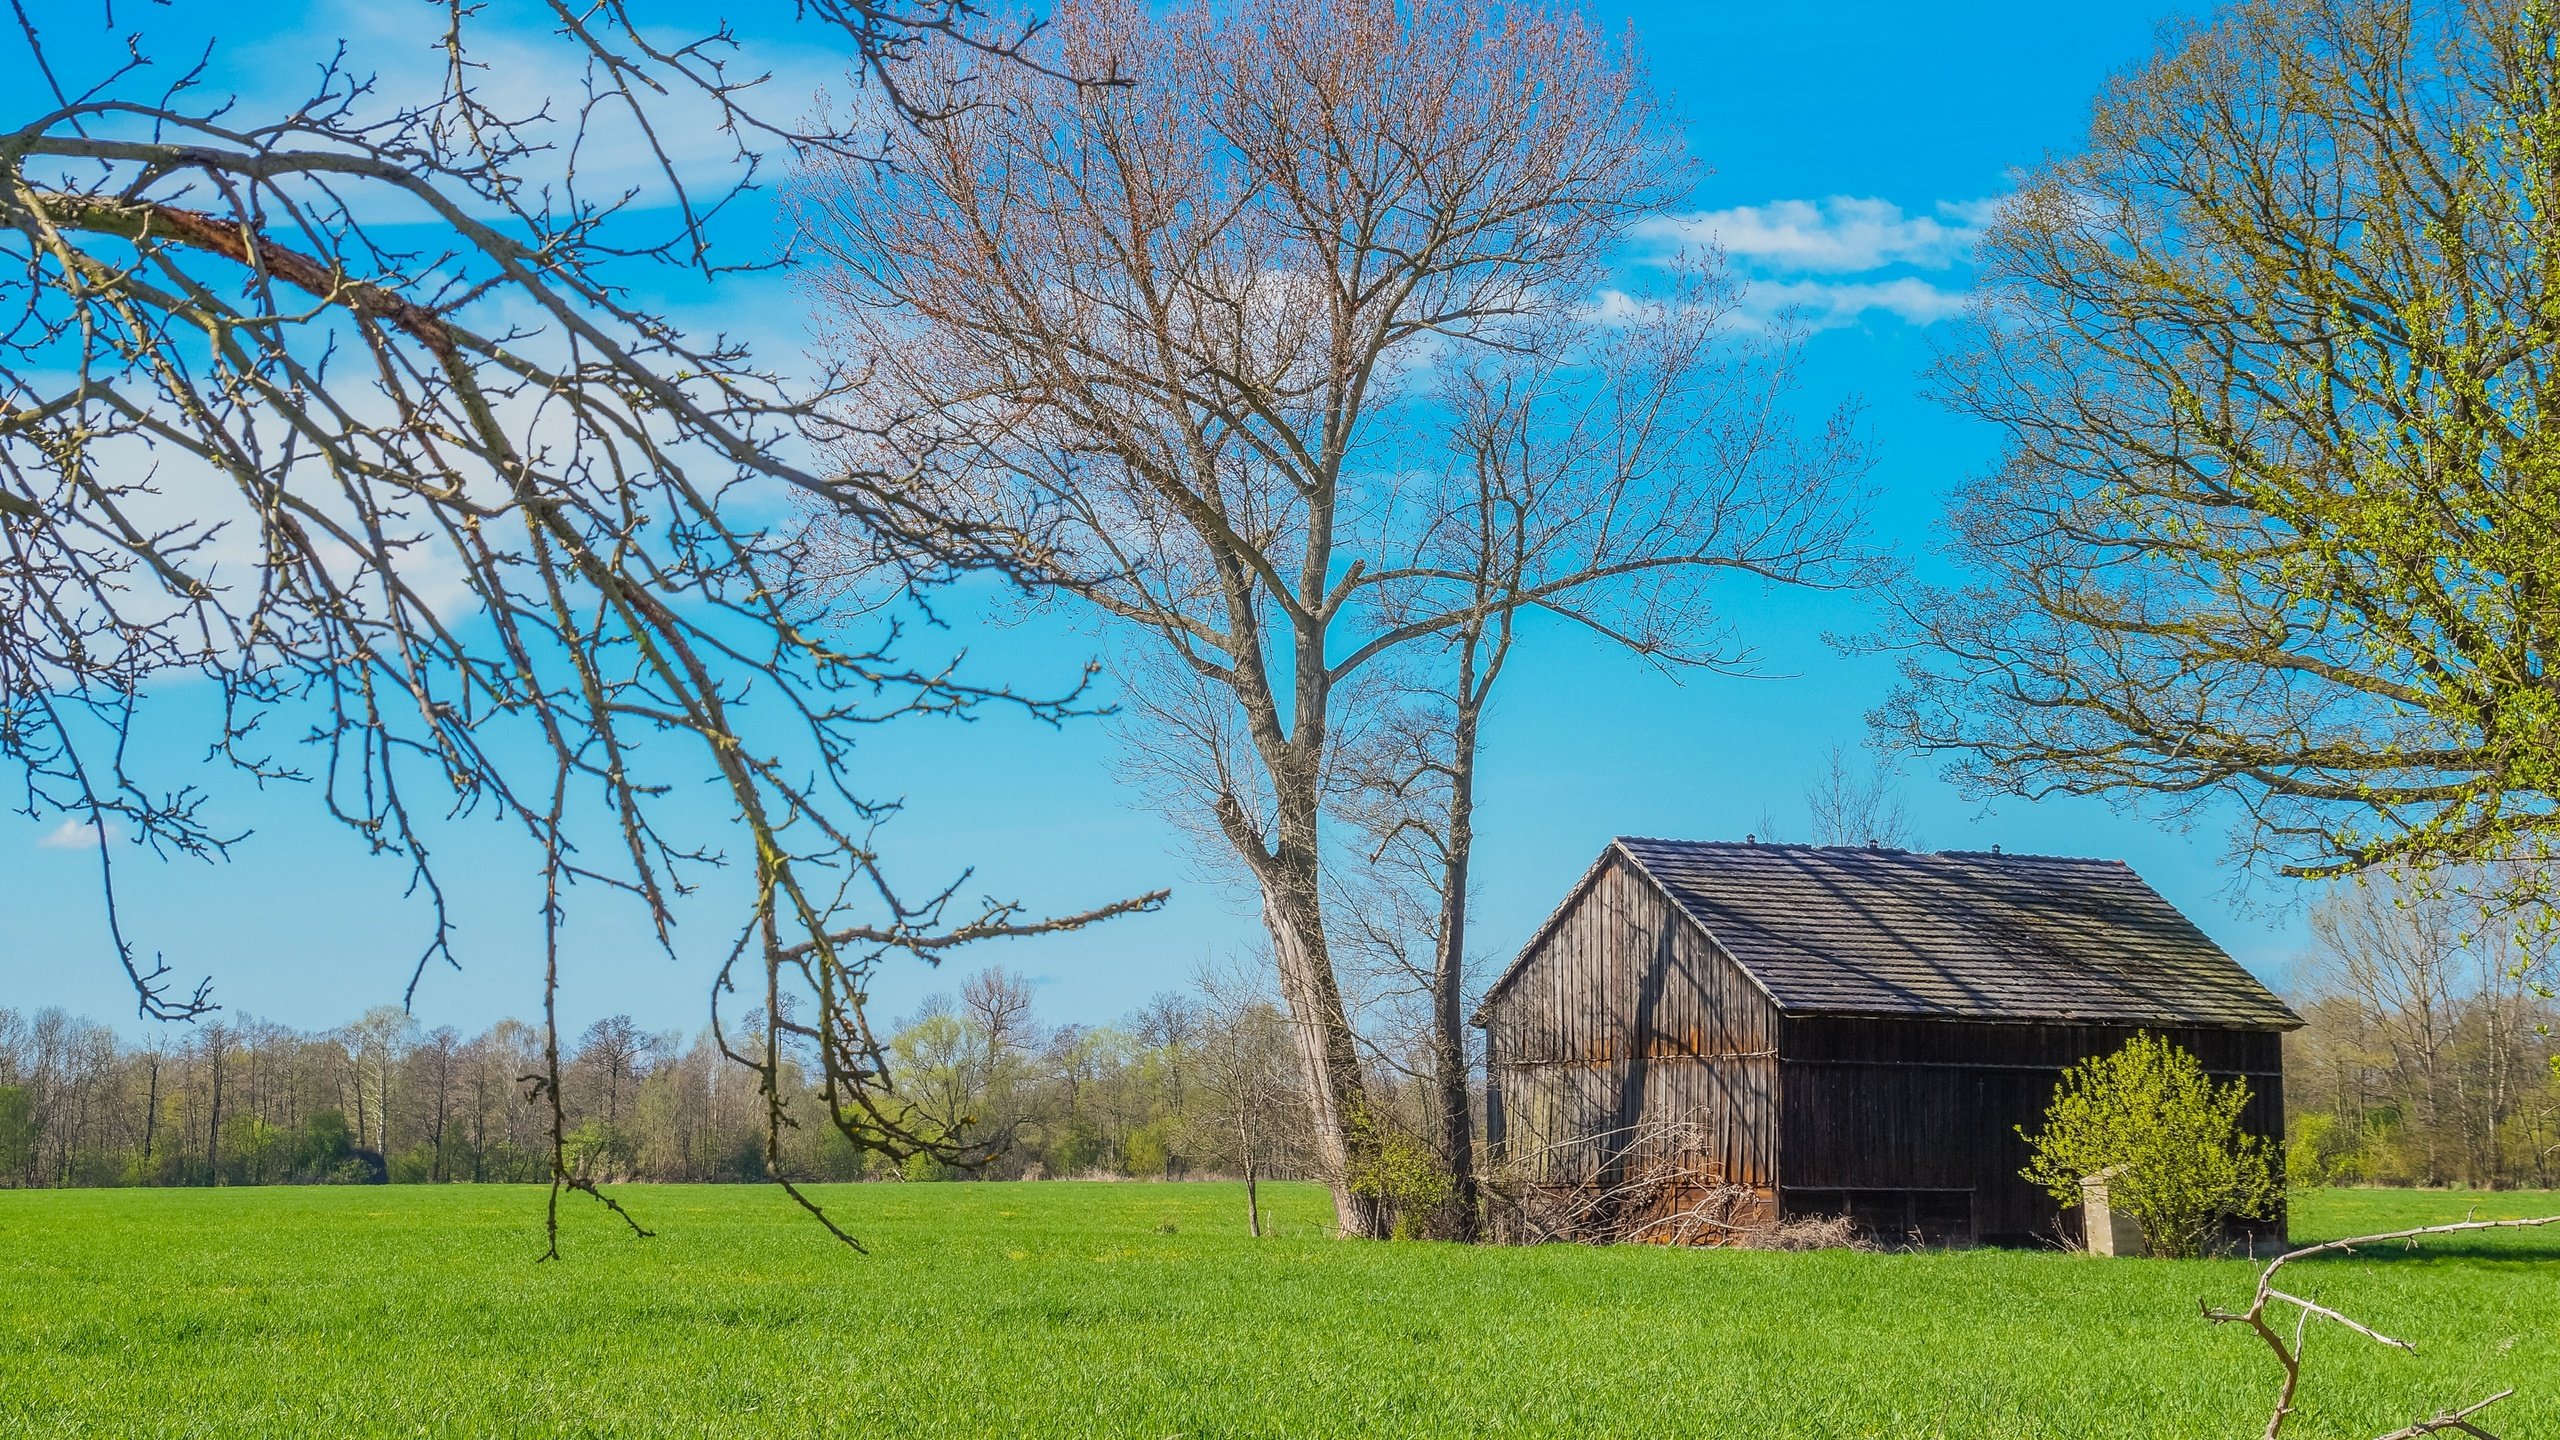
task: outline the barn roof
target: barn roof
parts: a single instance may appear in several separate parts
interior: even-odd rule
[[[1621,838],[1601,860],[1622,854],[1655,883],[1787,1013],[2280,1029],[2302,1023],[2279,999],[2121,861],[2042,856]],[[1497,995],[1540,948],[1557,920],[1550,919],[1491,993]]]

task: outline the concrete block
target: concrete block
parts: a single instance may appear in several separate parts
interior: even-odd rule
[[[2142,1256],[2148,1252],[2139,1227],[2131,1217],[2110,1205],[2109,1184],[2119,1170],[2112,1167],[2081,1179],[2083,1217],[2087,1248],[2091,1254],[2110,1256]]]

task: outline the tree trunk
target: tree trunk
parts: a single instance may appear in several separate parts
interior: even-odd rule
[[[1381,1238],[1385,1233],[1383,1208],[1374,1200],[1354,1193],[1353,1181],[1364,1156],[1356,1122],[1366,1105],[1356,1048],[1321,926],[1311,853],[1299,864],[1284,844],[1284,854],[1265,876],[1264,913],[1274,946],[1282,992],[1293,1018],[1292,1030],[1308,1085],[1311,1124],[1317,1157],[1332,1192],[1341,1232],[1346,1238]]]
[[[1251,1140],[1250,1126],[1241,1109],[1239,1115],[1240,1148],[1243,1160],[1244,1178],[1248,1208],[1249,1232],[1253,1238],[1260,1238],[1262,1233],[1258,1204],[1257,1179]]]
[[[446,1135],[449,1113],[450,1076],[440,1067],[438,1074],[438,1085],[434,1126],[431,1177],[433,1181],[440,1183],[446,1179],[445,1168]]]
[[[1432,1041],[1434,1080],[1441,1130],[1441,1150],[1453,1181],[1449,1221],[1453,1240],[1473,1241],[1478,1231],[1478,1196],[1474,1168],[1472,1099],[1463,1008],[1464,967],[1472,830],[1474,757],[1481,707],[1473,686],[1473,645],[1463,659],[1452,751],[1450,802],[1443,877],[1443,903],[1432,985]]]
[[[219,1137],[223,1097],[223,1045],[217,1043],[211,1046],[211,1086],[210,1119],[208,1138],[208,1185],[220,1185],[219,1156]]]
[[[1322,910],[1319,775],[1325,743],[1327,684],[1320,665],[1301,665],[1293,696],[1294,733],[1282,735],[1268,691],[1248,686],[1247,705],[1254,742],[1270,775],[1275,801],[1271,836],[1263,836],[1231,792],[1213,802],[1214,817],[1258,883],[1277,972],[1308,1090],[1309,1116],[1318,1161],[1333,1194],[1340,1232],[1345,1238],[1381,1238],[1385,1233],[1384,1208],[1353,1190],[1365,1147],[1361,1121],[1366,1105],[1358,1052],[1330,954]],[[1324,642],[1320,628],[1297,635],[1298,655],[1322,655]]]
[[[160,1056],[155,1052],[149,1056],[149,1084],[148,1107],[146,1112],[143,1154],[145,1183],[149,1183],[155,1142],[159,1092]]]

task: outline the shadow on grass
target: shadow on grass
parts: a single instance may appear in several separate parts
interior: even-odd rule
[[[2538,1239],[2503,1238],[2494,1234],[2470,1234],[2431,1239],[2412,1247],[2401,1242],[2388,1242],[2360,1247],[2350,1252],[2335,1252],[2292,1262],[2294,1268],[2342,1264],[2399,1263],[2437,1261],[2487,1261],[2560,1263],[2560,1235],[2547,1232]],[[2296,1248],[2321,1240],[2296,1237]]]

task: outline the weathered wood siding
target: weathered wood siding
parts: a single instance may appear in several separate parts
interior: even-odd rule
[[[2018,1177],[2030,1157],[2017,1128],[2038,1129],[2065,1066],[2121,1047],[2137,1030],[2126,1026],[2009,1024],[1944,1020],[1793,1017],[1780,1025],[1782,1136],[1779,1166],[1789,1211],[1834,1213],[1879,1202],[1892,1194],[1971,1192],[1972,1231],[1983,1240],[2022,1243],[2076,1235],[2077,1210],[2063,1211],[2047,1193]],[[2158,1030],[2200,1059],[2217,1078],[2246,1078],[2253,1096],[2243,1121],[2253,1133],[2282,1141],[2281,1036],[2256,1030]]]
[[[1586,1184],[1627,1158],[1630,1141],[1678,1125],[1688,1126],[1697,1144],[1687,1150],[1718,1165],[1728,1181],[1773,1193],[1779,1182],[1777,1012],[1760,989],[1678,913],[1650,880],[1614,853],[1504,990],[1486,1006],[1489,1129],[1497,1152],[1532,1170],[1530,1178],[1551,1184]]]

